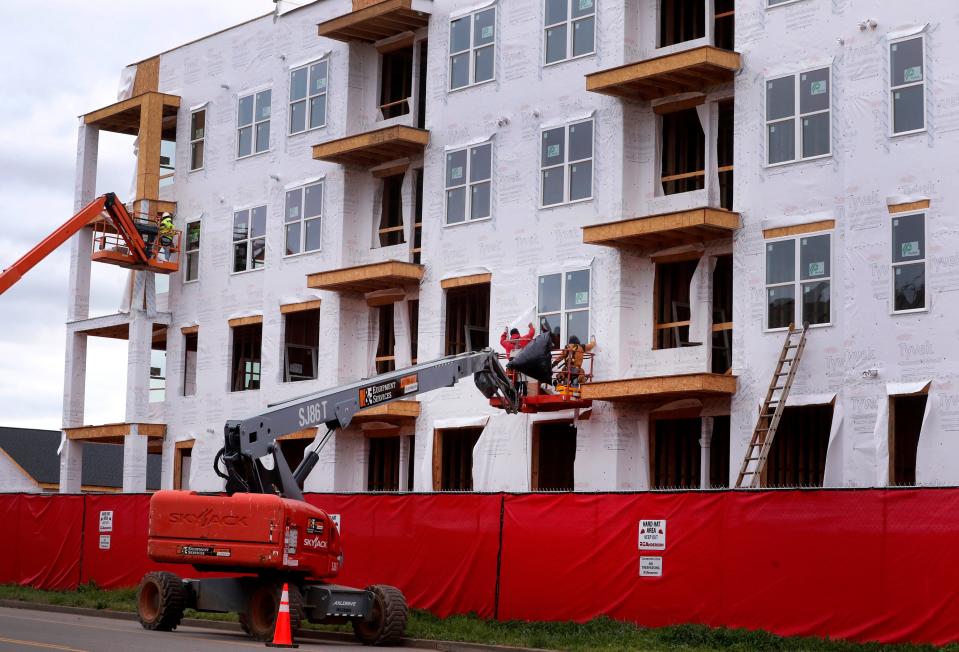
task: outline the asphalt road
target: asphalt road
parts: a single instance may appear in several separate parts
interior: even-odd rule
[[[53,650],[70,652],[133,651],[140,652],[169,651],[186,652],[190,651],[207,652],[249,649],[270,650],[265,645],[252,641],[240,632],[236,632],[196,627],[181,627],[173,632],[155,632],[144,630],[137,621],[122,620],[20,609],[0,608],[0,652]],[[299,640],[299,650],[334,650],[338,652],[369,650],[361,645],[325,642],[321,643]]]

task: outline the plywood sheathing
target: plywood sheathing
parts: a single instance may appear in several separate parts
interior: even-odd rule
[[[199,334],[199,325],[194,325],[192,326],[181,327],[181,334],[184,335]]]
[[[707,373],[698,373],[596,382],[583,385],[581,395],[583,399],[611,401],[636,401],[636,402],[724,396],[731,396],[736,392],[737,378],[731,375]]]
[[[440,284],[442,289],[446,290],[454,288],[491,283],[492,273],[481,273],[451,278],[442,280]]]
[[[251,325],[262,324],[263,320],[262,314],[252,316],[236,318],[228,320],[228,324],[230,328],[234,328]]]
[[[75,332],[91,337],[100,337],[114,339],[129,340],[129,322],[124,323],[92,328],[84,330],[79,329]],[[166,350],[167,325],[159,323],[152,323],[152,335],[153,349],[158,350]]]
[[[390,289],[374,291],[365,295],[366,304],[370,307],[378,307],[398,302],[406,298],[406,292],[401,288],[390,288]]]
[[[361,411],[353,416],[352,422],[356,424],[368,423],[373,421],[389,423],[393,425],[399,425],[415,420],[420,414],[420,402],[413,400],[401,400],[369,408]]]
[[[308,288],[343,292],[366,293],[418,283],[423,277],[424,269],[422,265],[398,261],[376,263],[307,275]]]
[[[890,205],[887,207],[890,214],[910,212],[929,209],[930,205],[930,200],[919,200],[919,201]]]
[[[624,220],[583,227],[583,243],[589,244],[618,247],[627,246],[638,246],[655,249],[705,242],[731,236],[741,223],[739,213],[719,208],[700,208]]]
[[[321,304],[321,300],[318,299],[296,303],[281,305],[280,310],[281,314],[287,314],[312,310],[320,309]]]
[[[831,230],[835,228],[835,220],[823,220],[804,224],[762,230],[765,239],[770,239]]]
[[[741,54],[711,46],[702,46],[695,48],[613,68],[586,75],[586,89],[590,91],[629,99],[650,100],[686,92],[701,92],[713,86],[730,82],[741,66]]]
[[[162,424],[130,423],[118,423],[93,426],[84,426],[72,428],[64,428],[67,439],[104,443],[122,444],[124,437],[133,434],[133,426],[136,426],[138,436],[144,436],[150,439],[162,440],[166,434],[166,425]]]
[[[347,42],[357,41],[371,43],[408,31],[415,31],[428,25],[430,14],[412,9],[412,0],[354,0],[352,12],[319,24],[318,29],[319,36]]]
[[[416,157],[422,153],[429,140],[429,130],[400,125],[395,125],[370,131],[357,135],[349,136],[313,146],[313,158],[334,163],[352,165],[369,168],[399,159]]]

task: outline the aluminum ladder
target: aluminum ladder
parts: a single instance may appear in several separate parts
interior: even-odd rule
[[[736,482],[736,488],[755,488],[759,486],[768,456],[805,346],[808,323],[800,329],[795,329],[793,323],[789,325],[779,358],[772,377]]]

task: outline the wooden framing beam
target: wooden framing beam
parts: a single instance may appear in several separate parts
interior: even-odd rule
[[[924,210],[928,209],[931,204],[930,200],[921,200],[913,202],[904,203],[889,205],[887,207],[890,214],[894,214]]]
[[[429,141],[429,130],[401,125],[395,125],[377,129],[367,132],[330,141],[313,146],[313,159],[347,165],[354,165],[369,168],[400,159],[420,156]]]
[[[122,442],[122,438],[132,434],[132,426],[136,425],[138,434],[150,438],[163,439],[166,434],[166,424],[128,423],[116,423],[96,426],[83,426],[63,429],[68,439],[74,440],[99,441],[117,443]]]
[[[401,400],[368,408],[357,413],[352,419],[352,423],[360,424],[378,421],[399,425],[412,421],[419,417],[421,410],[420,402],[415,400]]]
[[[311,427],[281,436],[277,438],[278,441],[282,441],[302,439],[313,439],[317,436],[318,427]]]
[[[765,239],[769,239],[826,231],[831,230],[835,228],[835,220],[830,219],[792,226],[767,229],[763,229],[763,235]]]
[[[346,42],[357,41],[373,43],[407,31],[415,31],[428,25],[430,14],[412,9],[412,0],[369,0],[358,2],[354,0],[353,10],[349,13],[318,24],[318,35]]]
[[[403,300],[406,296],[405,291],[401,288],[389,288],[391,289],[380,290],[368,293],[364,296],[368,307],[378,307],[391,304]]]
[[[491,283],[492,273],[481,273],[451,278],[442,280],[440,284],[442,289],[446,290],[461,287]]]
[[[674,101],[668,101],[657,104],[652,107],[654,112],[658,115],[665,115],[696,107],[705,103],[705,95],[701,94],[693,97],[688,97]]]
[[[258,324],[262,324],[263,320],[263,315],[254,315],[252,316],[236,318],[228,320],[228,324],[230,328],[233,328]]]
[[[199,330],[199,325],[194,325],[190,326],[181,327],[181,334],[183,335],[198,334]]]
[[[704,207],[700,208],[629,219],[583,227],[583,243],[588,244],[617,247],[634,246],[662,248],[687,244],[699,243],[722,238],[729,238],[740,225],[740,217],[738,213],[719,208]]]
[[[308,288],[344,292],[365,293],[419,283],[424,275],[424,266],[416,264],[394,260],[323,272],[309,274],[307,278]]]
[[[321,305],[321,299],[314,299],[316,300],[303,301],[303,302],[281,305],[280,310],[280,314],[287,314],[320,309]]]
[[[707,373],[694,373],[664,376],[596,382],[586,384],[582,386],[581,393],[583,399],[611,401],[633,401],[638,402],[670,399],[730,396],[736,393],[737,378],[731,375]]]

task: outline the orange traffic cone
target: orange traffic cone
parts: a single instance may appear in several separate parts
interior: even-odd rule
[[[265,644],[269,647],[280,648],[298,648],[298,644],[293,643],[292,639],[289,606],[289,599],[288,584],[284,583],[282,591],[279,610],[277,616],[273,641]]]

